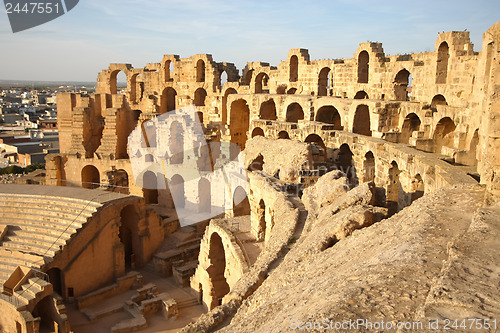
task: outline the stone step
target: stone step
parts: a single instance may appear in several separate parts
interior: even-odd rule
[[[29,243],[22,240],[9,240],[0,242],[0,245],[5,249],[10,249],[24,252],[33,253],[44,256],[53,257],[55,253],[59,250],[59,247],[57,246],[49,249],[49,247],[36,244]]]
[[[75,227],[70,227],[63,225],[45,223],[45,225],[40,224],[35,220],[31,220],[23,219],[21,223],[17,222],[13,219],[11,224],[4,220],[0,224],[0,228],[4,227],[9,225],[8,231],[12,231],[18,233],[19,231],[23,232],[27,232],[43,234],[49,236],[57,237],[63,234],[67,234],[66,238],[70,238],[71,234],[75,233],[77,229],[81,227],[80,223],[74,226]]]
[[[50,244],[54,243],[58,245],[65,245],[67,240],[70,238],[71,234],[67,233],[60,233],[59,235],[55,235],[23,230],[22,228],[17,230],[9,230],[7,236],[8,237],[12,237],[29,240],[36,244]]]
[[[14,207],[3,205],[5,206],[0,206],[0,216],[12,216],[12,214],[19,216],[24,216],[28,215],[35,216],[46,216],[54,218],[54,217],[61,218],[67,220],[85,220],[92,215],[91,214],[62,212],[63,211],[55,211],[48,209],[33,208],[27,207]],[[41,214],[43,213],[47,213],[50,212],[50,214]]]
[[[0,223],[12,225],[16,226],[16,222],[20,223],[37,225],[41,225],[45,226],[50,227],[57,225],[64,229],[68,226],[74,226],[76,229],[81,227],[85,223],[87,222],[87,219],[72,219],[70,220],[48,215],[41,215],[21,216],[16,213],[10,213],[0,212]]]
[[[181,309],[198,305],[200,304],[197,299],[193,298],[192,299],[184,300],[180,302],[177,302],[178,309]]]
[[[4,200],[6,199],[2,197],[0,199],[0,206],[11,207],[33,208],[36,209],[49,209],[55,211],[60,211],[79,214],[77,213],[83,212],[87,214],[91,214],[97,211],[97,207],[93,206],[81,205],[75,205],[71,202],[62,204],[60,201],[49,202],[45,201],[34,201],[30,200],[22,201]]]
[[[0,199],[0,201],[19,202],[24,202],[22,201],[31,202],[40,202],[52,204],[71,204],[76,207],[83,207],[87,206],[97,208],[103,205],[99,203],[94,201],[64,197],[42,196],[38,195],[16,194],[10,193],[8,194],[4,193]]]

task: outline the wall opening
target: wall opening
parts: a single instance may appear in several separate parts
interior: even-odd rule
[[[194,102],[195,106],[205,106],[205,100],[207,96],[207,94],[206,90],[202,88],[199,88],[195,91],[194,96]]]
[[[168,142],[170,153],[170,164],[182,164],[184,160],[184,134],[182,124],[177,121],[173,121],[170,126],[170,136]]]
[[[355,112],[353,126],[353,133],[356,133],[368,136],[372,136],[372,132],[370,128],[370,114],[369,109],[367,105],[358,105]]]
[[[431,102],[431,108],[436,109],[437,105],[448,105],[444,96],[440,94],[434,96]]]
[[[318,96],[326,96],[328,95],[328,91],[330,87],[330,68],[326,67],[320,71],[318,81]]]
[[[170,185],[172,195],[175,205],[176,209],[183,208],[185,207],[185,200],[184,181],[183,177],[179,175],[174,175],[171,179],[171,187]]]
[[[228,89],[227,89],[223,97],[222,106],[222,122],[223,124],[227,124],[227,108],[228,96],[231,94],[237,94],[237,92],[234,88],[230,88]]]
[[[124,258],[125,266],[126,270],[133,269],[133,265],[135,264],[134,238],[136,237],[133,231],[137,229],[137,225],[139,220],[139,216],[136,211],[133,205],[128,205],[121,210],[120,217],[119,238],[124,247]],[[139,240],[135,239],[135,243]]]
[[[386,208],[388,208],[388,216],[391,216],[398,212],[399,195],[400,187],[400,182],[399,177],[400,171],[396,162],[392,160],[391,166],[388,172],[388,184],[386,192]]]
[[[49,278],[49,282],[52,284],[54,292],[58,294],[60,296],[64,296],[62,293],[63,289],[62,282],[63,281],[62,272],[59,268],[55,267],[51,268],[46,272]]]
[[[158,184],[157,177],[155,173],[151,171],[146,171],[143,175],[143,196],[147,204],[158,204]]]
[[[120,70],[116,70],[111,73],[110,78],[110,83],[109,81],[111,94],[115,94],[122,93],[127,90],[127,86],[128,82],[126,74],[122,71]]]
[[[287,107],[286,116],[286,122],[289,122],[298,123],[299,120],[303,120],[304,118],[304,113],[302,108],[300,104],[296,103],[292,103]]]
[[[257,211],[258,223],[258,234],[257,238],[260,242],[261,241],[265,240],[266,230],[266,207],[265,203],[263,199],[262,198],[259,202],[258,213]]]
[[[226,71],[223,71],[220,76],[219,79],[221,89],[227,81],[228,83],[228,75]]]
[[[409,99],[409,92],[408,92],[410,73],[407,69],[403,69],[399,71],[395,77],[394,86],[394,90],[395,100],[400,101],[408,101]]]
[[[172,81],[173,81],[172,77],[173,71],[173,64],[171,60],[167,60],[164,65],[164,68],[165,82]]]
[[[418,132],[420,129],[421,121],[419,117],[414,113],[409,113],[405,118],[402,126],[400,140],[398,140],[402,143],[408,144],[409,142],[410,137],[412,136],[413,132]]]
[[[365,154],[365,158],[363,162],[363,166],[364,170],[363,175],[363,181],[366,182],[371,182],[375,180],[375,159],[373,153],[369,151]]]
[[[367,51],[363,51],[359,53],[358,60],[358,83],[368,83],[369,75],[369,55]]]
[[[290,58],[289,69],[289,81],[292,82],[297,82],[298,80],[298,57],[295,55],[294,55]]]
[[[258,136],[265,136],[263,129],[259,127],[257,127],[253,129],[252,134],[252,138]]]
[[[350,185],[353,186],[357,183],[356,178],[356,174],[353,163],[353,154],[348,144],[345,143],[340,146],[337,158],[337,162],[339,170],[345,173]]]
[[[355,94],[354,99],[369,99],[369,97],[367,93],[363,90],[359,91]]]
[[[434,144],[434,152],[440,154],[443,146],[452,147],[454,146],[454,133],[456,126],[451,118],[448,117],[444,117],[437,123],[433,138]]]
[[[290,94],[295,94],[297,90],[296,88],[291,88],[287,90],[287,94],[292,95]]]
[[[335,107],[329,105],[327,106],[323,106],[319,108],[316,114],[316,121],[334,125],[334,129],[337,130],[342,130],[343,128],[341,124],[341,119],[340,115],[338,111]]]
[[[477,149],[479,142],[479,129],[476,129],[474,133],[470,143],[468,155],[469,155],[470,164],[473,166],[477,166],[478,162],[477,155]]]
[[[450,58],[449,48],[448,44],[446,42],[442,42],[439,47],[438,50],[437,58],[436,75],[436,84],[446,84],[447,80],[448,64],[449,56]]]
[[[206,179],[205,178],[201,178],[198,183],[198,190],[199,204],[198,211],[201,212],[211,212],[211,186],[210,182]]]
[[[269,120],[277,120],[276,106],[274,101],[273,99],[269,99],[261,104],[259,116],[260,119]]]
[[[238,186],[235,190],[233,196],[233,214],[235,217],[240,216],[250,215],[250,205],[248,197],[246,191],[240,186]]]
[[[260,153],[250,164],[248,168],[249,171],[262,171],[263,169],[264,159],[262,155]]]
[[[161,104],[160,111],[162,114],[176,109],[176,96],[177,94],[175,89],[171,87],[168,87],[163,90],[163,92],[161,96]]]
[[[411,200],[412,202],[421,197],[424,195],[424,183],[420,174],[418,174],[413,178],[412,182],[412,186]]]
[[[260,73],[256,76],[255,83],[255,93],[269,93],[268,83],[269,81],[269,76],[265,73]]]
[[[247,133],[249,129],[250,111],[246,101],[242,99],[234,101],[231,105],[230,118],[230,128],[231,142],[237,144],[242,152],[244,150],[247,139]],[[231,159],[236,158],[234,151],[235,150],[231,150]]]
[[[288,133],[289,132],[284,131],[280,131],[278,134],[278,139],[290,139],[290,137]]]
[[[205,62],[201,59],[200,58],[197,62],[196,67],[196,82],[205,82]]]
[[[93,189],[100,187],[100,175],[98,170],[95,166],[91,165],[88,165],[83,168],[81,174],[82,184],[82,188]]]
[[[209,307],[210,310],[221,304],[224,296],[231,290],[225,278],[226,260],[225,252],[221,237],[217,233],[212,233],[210,240],[210,249],[208,254],[210,265],[207,269],[207,272],[209,276],[212,287],[210,291],[212,298]]]

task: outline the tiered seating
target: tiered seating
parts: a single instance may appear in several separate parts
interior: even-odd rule
[[[4,282],[17,266],[39,267],[45,262],[50,261],[56,252],[65,245],[67,240],[88,220],[101,204],[80,199],[34,195],[2,193],[0,197],[0,229],[7,226],[7,231],[0,243],[0,283]]]

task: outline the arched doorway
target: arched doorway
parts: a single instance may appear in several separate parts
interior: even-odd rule
[[[437,105],[447,105],[447,104],[446,100],[444,96],[440,94],[434,96],[431,102],[431,108],[432,108],[436,109]]]
[[[370,127],[370,114],[369,109],[367,105],[358,105],[355,112],[353,126],[353,133],[356,133],[368,136],[371,136],[372,134]]]
[[[419,131],[421,122],[419,116],[414,113],[410,113],[404,119],[401,131],[400,142],[408,144],[409,143],[409,139],[412,135],[412,133],[416,131],[417,132]]]
[[[409,98],[409,94],[408,89],[409,83],[410,73],[407,69],[403,69],[399,71],[395,77],[394,86],[394,90],[395,100],[400,101],[407,101]]]
[[[238,186],[235,190],[233,196],[233,214],[235,217],[239,216],[250,215],[250,205],[248,197],[246,191],[240,186]]]
[[[197,62],[196,67],[196,82],[205,82],[205,62],[201,59],[200,58]]]
[[[161,94],[161,107],[160,111],[162,114],[176,109],[176,96],[177,94],[175,89],[171,87],[168,87],[163,90],[162,96]]]
[[[353,162],[353,154],[348,144],[345,143],[340,146],[337,158],[337,162],[339,170],[345,173],[352,187],[358,182],[355,182],[356,171],[355,173]]]
[[[425,191],[424,188],[424,183],[422,178],[419,173],[413,178],[412,183],[412,187],[411,200],[412,202],[419,198],[423,196]]]
[[[237,144],[241,151],[244,150],[247,139],[247,133],[249,129],[250,111],[246,101],[241,99],[235,101],[231,104],[230,119],[230,128],[231,142]],[[231,159],[236,158],[232,152]]]
[[[290,137],[288,133],[289,132],[284,131],[280,131],[278,134],[278,139],[290,139]]]
[[[268,85],[269,77],[266,73],[260,73],[256,76],[255,83],[255,92],[256,94],[261,93],[269,93]]]
[[[289,81],[292,82],[297,82],[298,80],[298,57],[295,55],[294,55],[290,58],[289,69]]]
[[[448,117],[444,117],[437,123],[433,138],[434,144],[434,152],[440,154],[443,146],[454,147],[454,131],[456,127],[452,119]]]
[[[135,253],[134,249],[139,244],[135,245],[138,241],[136,233],[139,216],[134,206],[132,205],[128,205],[124,207],[120,213],[120,217],[119,236],[120,241],[123,245],[124,251],[124,261],[126,270],[133,269],[135,264]]]
[[[83,188],[92,189],[99,188],[100,186],[100,175],[98,170],[95,166],[91,165],[88,165],[83,168],[81,172],[82,186]]]
[[[175,175],[171,178],[170,187],[176,210],[177,209],[186,207],[185,206],[185,199],[184,184],[184,180],[182,176],[178,175]]]
[[[226,266],[226,259],[224,247],[221,237],[216,233],[212,233],[210,240],[210,248],[208,257],[210,265],[207,269],[212,289],[210,287],[211,302],[208,306],[210,310],[222,304],[222,298],[231,290],[226,280],[225,274]]]
[[[256,136],[265,136],[263,129],[259,127],[257,127],[253,129],[252,134],[252,138]]]
[[[363,51],[359,53],[358,58],[358,83],[368,83],[369,75],[369,55],[367,51]]]
[[[211,212],[211,186],[210,182],[206,179],[205,178],[201,178],[198,183],[198,192],[199,204],[198,211],[201,212]]]
[[[399,199],[400,183],[399,177],[400,171],[396,162],[392,160],[391,166],[388,173],[388,184],[386,192],[386,206],[388,209],[388,216],[391,216],[398,212]]]
[[[155,173],[151,171],[146,171],[143,175],[143,196],[147,204],[158,204],[158,183],[157,178]]]
[[[269,120],[277,120],[276,107],[275,103],[273,99],[269,99],[261,104],[259,116],[260,119]]]
[[[119,90],[120,87],[120,91],[125,90],[127,90],[128,80],[126,75],[123,71],[119,70],[116,70],[111,73],[110,78],[110,83],[109,81],[110,86],[110,90],[111,94],[117,94]]]
[[[286,116],[286,122],[289,122],[298,123],[299,120],[303,120],[304,118],[304,113],[302,108],[300,104],[296,103],[292,103],[287,107]]]
[[[54,292],[56,293],[60,296],[64,297],[63,292],[63,288],[62,281],[64,280],[62,275],[62,271],[58,268],[56,267],[52,267],[54,268],[51,268],[46,272],[49,278],[49,282],[52,284]]]
[[[340,115],[338,111],[334,106],[329,105],[327,106],[323,106],[319,108],[316,114],[316,121],[334,125],[334,129],[337,130],[342,130],[343,128],[341,124],[341,119]]]
[[[223,124],[227,124],[227,104],[228,96],[231,94],[237,94],[237,91],[233,88],[228,88],[224,94],[222,104],[222,122]]]
[[[437,58],[436,73],[436,84],[446,84],[447,80],[448,63],[449,55],[450,57],[449,51],[449,47],[447,43],[446,42],[442,42],[439,47],[438,50]]]
[[[363,177],[363,181],[366,182],[371,182],[375,180],[375,159],[373,153],[369,151],[365,154],[365,158],[363,164],[363,170],[364,168]]]
[[[326,96],[328,95],[328,91],[330,87],[330,68],[326,67],[325,67],[320,71],[318,79],[318,96]]]
[[[207,96],[207,94],[206,90],[202,88],[197,88],[194,94],[194,102],[195,106],[205,106],[205,100]]]
[[[362,91],[359,91],[355,94],[354,99],[367,99],[369,98],[367,93],[365,91],[361,90]]]

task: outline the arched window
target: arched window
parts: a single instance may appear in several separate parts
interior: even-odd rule
[[[289,69],[289,81],[292,82],[297,82],[298,80],[298,57],[295,55],[294,55],[290,58]]]
[[[194,102],[195,106],[205,106],[205,100],[207,96],[207,94],[206,90],[202,88],[198,88],[195,92],[194,97]]]
[[[372,135],[370,127],[370,114],[369,109],[367,105],[358,105],[354,117],[353,129],[353,133],[356,133],[368,136]]]
[[[171,111],[175,110],[176,106],[176,96],[177,94],[175,89],[171,87],[168,87],[163,90],[163,92],[161,96],[161,104],[160,111],[162,114]]]
[[[358,83],[368,83],[369,75],[369,55],[367,51],[361,51],[358,57]]]
[[[328,105],[330,106],[323,106],[319,108],[316,114],[316,121],[334,125],[334,129],[337,130],[342,130],[341,119],[340,115],[336,108],[332,106]]]
[[[395,78],[394,84],[394,88],[395,100],[402,101],[407,101],[409,98],[408,86],[409,86],[410,73],[407,69],[402,69],[402,70],[398,72]]]
[[[292,103],[287,107],[286,116],[286,122],[293,122],[297,124],[298,120],[303,120],[304,118],[304,113],[302,107],[297,103]]]
[[[444,84],[447,82],[448,60],[450,55],[449,52],[449,47],[447,43],[446,42],[442,42],[439,47],[438,50],[437,58],[436,73],[436,84]]]
[[[197,62],[196,67],[196,82],[205,82],[205,62],[201,59],[200,58]]]
[[[330,68],[326,67],[320,71],[318,81],[318,96],[327,96],[328,94],[328,90],[330,87]]]
[[[276,110],[276,106],[274,101],[273,99],[269,99],[261,104],[259,115],[260,119],[269,120],[277,120]]]

